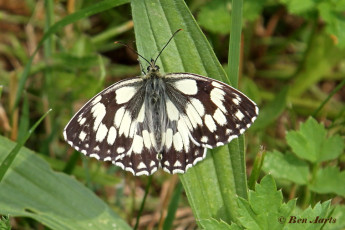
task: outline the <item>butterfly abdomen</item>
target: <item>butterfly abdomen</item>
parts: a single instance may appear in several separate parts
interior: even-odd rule
[[[145,107],[148,109],[145,109],[146,114],[145,115],[149,123],[148,128],[149,133],[152,133],[154,137],[155,147],[154,145],[156,151],[159,152],[162,150],[163,136],[167,120],[166,118],[165,95],[165,84],[163,80],[159,76],[155,75],[151,75],[146,81],[145,88]]]

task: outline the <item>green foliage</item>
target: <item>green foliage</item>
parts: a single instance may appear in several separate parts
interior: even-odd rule
[[[295,229],[299,230],[300,229],[308,229],[312,230],[316,229],[321,229],[325,226],[334,227],[332,226],[334,222],[329,222],[329,220],[330,219],[326,220],[327,218],[331,218],[333,209],[330,204],[332,202],[328,201],[322,203],[317,203],[313,208],[310,206],[306,209],[302,211],[303,210],[295,210],[291,216],[287,219],[286,218],[286,223],[288,226],[287,230],[288,229]],[[300,221],[298,224],[298,220]]]
[[[0,219],[0,230],[11,230],[11,227],[9,215],[5,216],[2,216]]]
[[[345,206],[343,205],[335,205],[333,211],[331,215],[332,218],[336,220],[336,221],[331,224],[326,224],[323,229],[328,230],[344,229],[345,223]]]
[[[0,184],[1,182],[6,174],[6,173],[10,167],[17,156],[20,150],[24,145],[31,135],[35,130],[37,127],[43,120],[51,111],[52,110],[48,110],[31,128],[25,135],[22,139],[19,140],[19,144],[18,142],[13,149],[10,151],[6,158],[1,161],[0,168]]]
[[[199,222],[202,227],[202,229],[213,230],[238,230],[243,229],[234,223],[230,225],[222,220],[218,221],[216,219],[212,219],[213,218],[209,219],[201,219]]]
[[[294,14],[301,14],[306,12],[312,9],[314,9],[316,1],[314,0],[306,0],[302,1],[296,0],[281,0],[281,2],[285,4],[290,12]]]
[[[277,221],[280,216],[288,217],[294,209],[296,202],[295,200],[292,200],[287,203],[283,203],[283,197],[281,191],[277,191],[275,183],[271,176],[265,176],[261,181],[261,183],[255,186],[255,191],[250,191],[249,194],[248,200],[243,199],[239,199],[239,205],[241,212],[241,216],[239,219],[240,223],[247,229],[282,229],[283,225]]]
[[[260,15],[265,5],[268,1],[269,0],[245,0],[243,4],[243,17],[245,20],[252,21],[256,20]]]
[[[61,173],[53,172],[47,163],[33,152],[23,147],[19,152],[14,162],[11,166],[0,185],[0,197],[7,199],[0,199],[0,213],[6,213],[12,216],[24,216],[33,218],[49,227],[53,229],[86,229],[92,227],[92,229],[111,229],[115,227],[122,229],[130,229],[128,225],[117,215],[99,198],[87,188],[73,178]],[[3,137],[0,136],[0,162],[3,162],[8,153],[8,149],[12,149],[16,144]]]
[[[224,35],[230,33],[231,17],[231,13],[233,9],[232,2],[227,0],[214,0],[208,2],[204,5],[201,8],[197,18],[199,25],[211,32]],[[256,19],[260,14],[267,0],[248,0],[243,2],[243,16],[245,20],[252,21]]]
[[[332,160],[336,158],[343,152],[344,148],[344,143],[342,139],[339,135],[335,135],[327,138],[327,132],[323,125],[317,123],[317,121],[310,117],[305,123],[301,124],[299,131],[289,131],[286,136],[287,141],[290,146],[296,155],[300,158],[305,159],[313,163],[318,163],[323,161]]]
[[[269,172],[277,178],[289,180],[297,184],[306,184],[308,180],[309,172],[309,165],[304,161],[300,159],[293,154],[288,152],[284,154],[280,152],[275,150],[275,151],[270,152],[266,155],[263,168],[265,171]]]
[[[309,118],[306,122],[301,124],[299,131],[289,131],[286,135],[286,139],[294,154],[287,152],[284,154],[278,151],[269,152],[266,156],[263,169],[267,172],[271,173],[274,177],[287,180],[300,185],[308,185],[311,190],[317,193],[334,193],[345,197],[345,171],[340,171],[339,168],[332,166],[327,166],[323,168],[319,168],[321,163],[338,158],[344,151],[344,143],[342,139],[339,135],[334,135],[327,138],[327,132],[323,125],[317,123],[313,118]]]
[[[322,168],[318,170],[315,176],[315,178],[310,187],[311,190],[317,193],[334,193],[341,196],[345,197],[345,171],[340,171],[338,167],[328,166],[329,167]]]
[[[277,188],[272,176],[268,175],[263,178],[260,183],[255,185],[255,191],[250,191],[248,199],[238,198],[238,202],[240,209],[240,216],[238,219],[238,224],[233,223],[229,224],[221,220],[219,221],[212,219],[200,220],[203,229],[222,229],[226,230],[243,229],[253,230],[260,229],[270,229],[274,230],[283,229],[320,229],[323,227],[329,227],[332,229],[334,223],[334,219],[339,218],[344,218],[342,213],[340,213],[343,207],[338,205],[336,213],[334,212],[330,205],[330,201],[318,203],[313,207],[309,206],[306,210],[300,210],[296,205],[296,200],[291,200],[287,203],[283,202],[283,196],[281,191],[277,191]],[[301,224],[301,220],[306,223]]]
[[[340,47],[345,48],[345,33],[344,29],[345,23],[345,16],[343,13],[345,9],[345,0],[306,0],[302,1],[296,0],[279,0],[283,3],[286,4],[289,11],[294,14],[298,14],[305,17],[309,13],[317,11],[321,17],[326,23],[326,29],[327,33],[336,37],[337,39],[336,43],[338,43]]]
[[[201,26],[214,33],[224,34],[228,34],[230,32],[231,18],[230,16],[231,6],[230,2],[226,0],[213,0],[215,1],[210,1],[202,7],[198,15],[198,22]]]

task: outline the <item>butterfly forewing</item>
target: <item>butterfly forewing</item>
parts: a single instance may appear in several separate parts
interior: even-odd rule
[[[89,101],[72,119],[65,128],[64,136],[68,143],[77,150],[89,156],[105,161],[110,161],[114,164],[136,175],[150,175],[160,167],[170,173],[183,173],[205,157],[207,148],[212,148],[226,144],[243,133],[254,121],[258,114],[258,109],[254,102],[235,89],[219,81],[194,74],[182,73],[175,73],[162,76],[157,74],[153,77],[149,74],[144,78],[138,77],[116,83],[101,92]],[[150,100],[156,101],[151,107]]]
[[[140,175],[141,170],[152,172],[158,169],[158,162],[156,158],[156,154],[151,150],[147,150],[142,154],[143,149],[140,142],[143,135],[142,130],[137,129],[144,125],[144,117],[142,109],[144,91],[142,91],[142,78],[136,77],[116,83],[99,93],[82,107],[71,120],[67,125],[64,131],[64,138],[72,147],[86,155],[105,161],[110,161],[124,169]],[[145,170],[140,162],[148,165]],[[138,169],[135,172],[132,168]]]
[[[226,144],[243,133],[255,120],[258,114],[258,109],[255,103],[239,91],[219,81],[204,77],[199,75],[183,73],[167,74],[166,78],[171,79],[172,83],[180,93],[186,96],[187,101],[184,107],[184,117],[185,122],[190,129],[191,135],[196,142],[205,147],[212,148]],[[190,83],[179,88],[181,82]],[[198,90],[192,91],[193,87]]]

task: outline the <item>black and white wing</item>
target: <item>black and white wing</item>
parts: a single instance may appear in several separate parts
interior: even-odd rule
[[[127,171],[131,172],[135,175],[150,175],[161,167],[169,173],[183,173],[198,162],[205,158],[207,148],[212,148],[226,144],[243,133],[255,120],[258,114],[258,109],[254,102],[235,89],[219,81],[193,74],[181,73],[164,75],[160,80],[165,83],[159,87],[160,106],[157,111],[151,111],[153,107],[149,107],[150,93],[145,86],[145,81],[153,84],[153,79],[149,80],[138,77],[118,82],[99,93],[83,106],[70,121],[64,129],[64,138],[75,149],[88,156],[105,161],[109,161]],[[158,126],[160,130],[155,130]]]
[[[259,110],[255,103],[239,91],[228,85],[216,80],[194,74],[182,73],[174,73],[165,75],[166,89],[166,107],[168,120],[169,120],[165,134],[165,146],[162,154],[161,167],[166,171],[170,173],[182,173],[206,157],[206,148],[212,148],[226,144],[244,133],[244,131],[250,127],[257,117]]]
[[[63,133],[66,141],[76,150],[88,156],[104,161],[109,161],[127,171],[131,172],[135,175],[147,175],[151,174],[157,170],[159,166],[156,152],[152,150],[152,144],[147,132],[143,131],[145,126],[144,119],[145,110],[143,100],[144,100],[143,79],[139,77],[129,79],[118,82],[105,89],[90,100],[78,111],[65,128]]]

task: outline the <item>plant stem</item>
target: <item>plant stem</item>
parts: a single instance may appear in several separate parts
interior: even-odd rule
[[[242,16],[243,0],[232,0],[231,29],[230,28],[231,33],[230,36],[228,61],[229,63],[228,74],[230,83],[235,87],[239,86],[238,85],[238,81],[240,61],[241,34],[242,28]],[[246,199],[247,197],[247,192],[248,188],[247,185],[245,165],[244,144],[244,137],[240,136],[239,138],[234,140],[228,145],[231,156],[231,164],[233,168],[233,175],[235,180],[236,186],[236,191],[237,195]]]
[[[137,215],[135,227],[132,229],[137,230],[139,223],[140,218],[143,210],[144,208],[145,203],[149,190],[149,189],[151,186],[152,179],[152,175],[151,174],[148,178],[148,182],[146,187],[145,189],[145,193],[140,207],[138,215]]]

